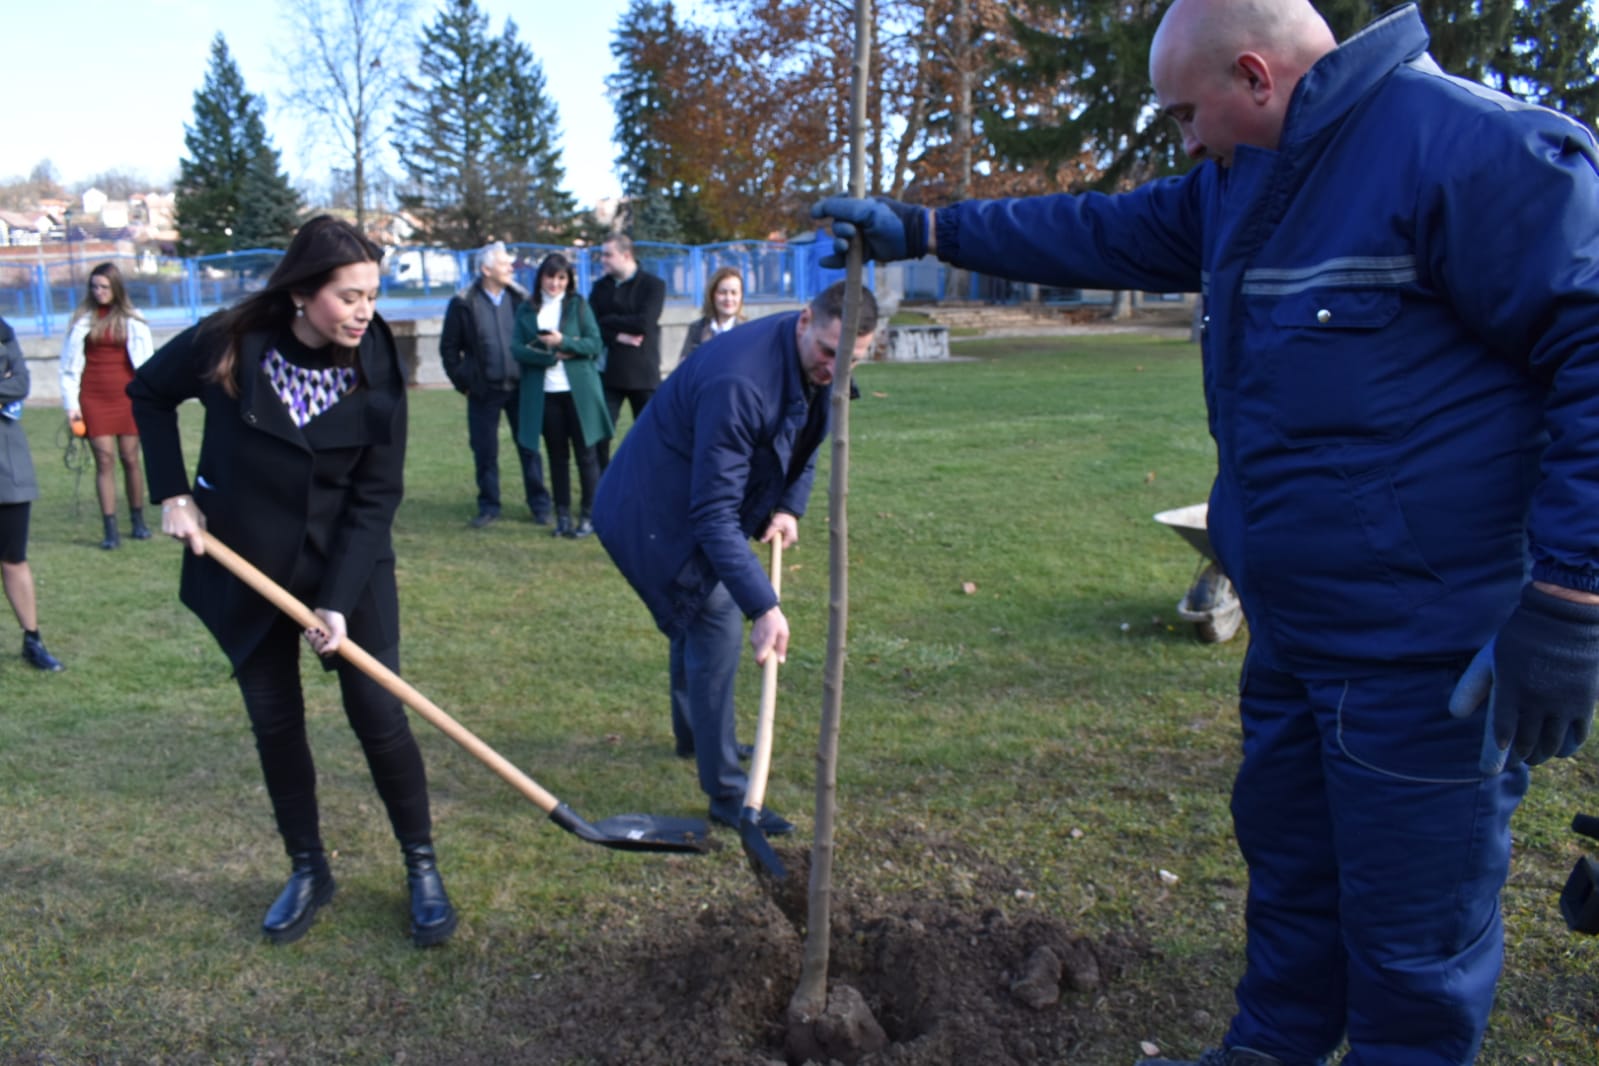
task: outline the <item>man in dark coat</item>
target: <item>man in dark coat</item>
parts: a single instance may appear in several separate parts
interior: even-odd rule
[[[747,542],[752,538],[794,544],[813,480],[815,455],[827,432],[831,387],[842,327],[843,283],[828,288],[801,312],[769,316],[713,338],[673,372],[635,424],[600,484],[592,521],[603,544],[671,642],[671,700],[679,744],[691,742],[713,820],[737,827],[748,781],[738,762],[733,693],[745,617],[753,622],[750,641],[758,664],[772,654],[785,658],[790,629],[768,576]],[[848,352],[856,362],[868,352],[877,320],[876,303],[867,292],[858,335]],[[760,826],[768,835],[792,832],[793,825],[768,809],[761,811]]]
[[[542,525],[550,521],[551,499],[543,480],[541,455],[520,442],[519,392],[520,366],[510,353],[515,314],[526,296],[514,282],[514,261],[502,242],[493,242],[477,252],[478,278],[449,301],[440,339],[440,353],[444,370],[457,391],[467,395],[469,442],[474,457],[478,510],[470,525],[479,529],[495,521],[501,513],[498,457],[500,416],[508,421],[521,464],[526,500],[535,522]]]
[[[636,421],[660,384],[660,319],[667,291],[663,279],[638,267],[631,238],[618,234],[603,242],[600,255],[605,274],[592,288],[588,301],[599,325],[605,349],[602,377],[607,407],[613,426],[617,421],[625,398]],[[610,440],[599,441],[597,450],[602,473],[610,462]]]

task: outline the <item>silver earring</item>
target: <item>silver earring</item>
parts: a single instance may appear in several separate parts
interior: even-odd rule
[[[296,304],[296,317],[303,317],[304,313],[304,309],[303,305]]]

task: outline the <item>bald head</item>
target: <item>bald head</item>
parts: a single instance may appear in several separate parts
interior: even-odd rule
[[[1160,22],[1150,51],[1150,76],[1163,111],[1183,128],[1185,151],[1195,158],[1214,158],[1223,166],[1231,164],[1233,149],[1240,143],[1275,149],[1294,87],[1315,62],[1337,46],[1331,31],[1308,0],[1175,0]]]

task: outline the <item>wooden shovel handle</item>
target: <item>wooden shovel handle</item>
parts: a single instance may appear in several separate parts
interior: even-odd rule
[[[763,805],[770,768],[772,750],[778,675],[778,656],[775,647],[765,661],[756,736],[744,807],[759,811]],[[775,595],[781,596],[782,537],[780,531],[771,542],[771,581]]]
[[[340,643],[336,652],[486,765],[547,814],[552,813],[560,803],[555,797],[347,636]],[[252,564],[222,543],[212,534],[202,531],[206,552],[236,577],[247,584],[304,628],[323,628],[323,622],[313,611]]]

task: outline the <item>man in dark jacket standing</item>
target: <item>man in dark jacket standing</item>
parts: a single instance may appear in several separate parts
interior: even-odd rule
[[[605,274],[593,287],[588,300],[598,322],[606,351],[602,374],[606,403],[613,425],[617,422],[623,400],[628,400],[635,422],[660,384],[660,320],[666,293],[664,280],[638,267],[631,238],[618,234],[603,242],[600,255]],[[599,441],[597,450],[602,473],[610,462],[610,440]]]
[[[790,629],[768,576],[747,542],[752,538],[794,545],[812,485],[815,454],[827,433],[835,357],[841,347],[843,283],[825,290],[800,312],[766,317],[711,339],[669,377],[635,424],[599,488],[592,522],[602,542],[671,642],[671,694],[675,729],[687,724],[712,819],[737,827],[747,783],[735,743],[734,689],[745,617],[753,621],[750,642],[758,664],[773,653],[785,659]],[[858,336],[847,350],[856,362],[868,352],[878,316],[874,299],[866,292]],[[769,836],[792,832],[794,826],[770,810],[762,810],[759,825]]]
[[[1202,1054],[1203,1066],[1307,1066],[1328,1061],[1347,1039],[1346,1066],[1459,1065],[1477,1060],[1505,953],[1499,897],[1511,867],[1511,817],[1529,784],[1529,766],[1574,753],[1588,735],[1599,689],[1599,141],[1580,123],[1445,74],[1427,53],[1428,35],[1414,4],[1394,9],[1340,45],[1310,0],[1174,0],[1153,39],[1149,70],[1161,113],[1175,122],[1194,169],[1117,195],[1080,194],[960,203],[938,209],[839,197],[819,205],[881,261],[933,255],[964,268],[1052,286],[1204,292],[1203,385],[1219,463],[1208,506],[1208,536],[1243,605],[1252,638],[1239,687],[1242,753],[1230,808],[1247,868],[1246,965],[1223,1050]]]
[[[447,308],[440,341],[440,353],[444,370],[457,391],[467,395],[469,440],[474,459],[479,511],[469,524],[479,529],[497,520],[501,512],[498,455],[501,412],[509,423],[521,465],[526,499],[534,521],[542,526],[550,521],[551,499],[543,481],[541,455],[519,443],[519,389],[520,367],[510,352],[515,313],[525,298],[522,290],[514,284],[514,261],[502,242],[493,242],[477,252],[478,278],[452,298]]]

